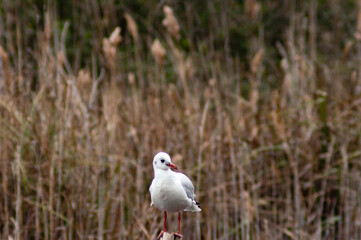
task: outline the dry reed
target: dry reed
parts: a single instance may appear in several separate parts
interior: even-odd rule
[[[162,7],[152,0],[147,6],[157,6],[147,15],[137,12],[130,3],[89,0],[87,4],[69,3],[73,8],[73,20],[61,21],[61,7],[49,2],[39,19],[33,19],[32,13],[21,14],[19,3],[2,2],[0,16],[5,22],[0,24],[0,177],[0,239],[155,239],[162,226],[161,212],[149,206],[150,200],[148,189],[152,176],[152,157],[159,150],[167,151],[184,172],[193,180],[203,211],[197,215],[184,213],[183,229],[184,239],[233,239],[237,240],[264,239],[361,239],[361,141],[360,46],[361,6],[356,4],[350,15],[336,14],[353,34],[347,34],[336,24],[331,26],[318,17],[325,9],[334,14],[347,7],[334,1],[312,1],[296,4],[293,0],[280,9],[271,1],[248,0],[243,7],[235,1],[226,1],[219,6],[218,1],[208,1],[202,13],[196,12],[197,2],[185,1],[185,12],[178,5]],[[169,214],[169,231],[176,231],[176,215]],[[274,22],[280,12],[287,17]],[[209,14],[206,30],[204,23],[206,16],[201,14]],[[119,26],[128,26],[122,33]],[[241,48],[242,44],[247,44],[246,51]],[[119,17],[119,8],[125,15]]]

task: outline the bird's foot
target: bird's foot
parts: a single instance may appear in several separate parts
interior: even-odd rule
[[[174,236],[176,236],[180,238],[183,238],[183,235],[178,232],[179,233],[174,233]]]
[[[162,237],[165,232],[163,231],[161,231],[157,238],[157,240],[158,240]]]

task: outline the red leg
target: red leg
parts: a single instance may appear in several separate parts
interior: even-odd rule
[[[180,226],[181,216],[181,212],[179,212],[178,221],[178,233],[180,233]]]
[[[166,232],[166,222],[167,216],[166,211],[164,211],[164,232]]]
[[[174,233],[174,235],[180,237],[178,238],[183,238],[183,236],[184,235],[180,234],[180,228],[181,216],[181,212],[179,212],[178,221],[178,233]]]
[[[163,231],[161,231],[157,238],[158,239],[160,239],[166,231],[166,221],[167,215],[165,210],[164,213],[164,227]]]

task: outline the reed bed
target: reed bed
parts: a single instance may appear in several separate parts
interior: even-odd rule
[[[235,1],[126,1],[119,3],[115,1],[15,1],[3,0],[0,4],[0,182],[0,239],[37,239],[155,239],[162,226],[162,213],[150,206],[149,186],[153,177],[152,158],[160,150],[169,152],[175,164],[193,180],[202,209],[200,214],[184,213],[183,226],[184,239],[232,239],[236,240],[267,239],[361,239],[361,84],[360,73],[361,7],[357,1],[261,1],[257,0]],[[176,214],[169,214],[169,231],[176,231]]]

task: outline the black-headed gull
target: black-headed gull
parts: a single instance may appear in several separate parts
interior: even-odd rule
[[[166,230],[166,219],[167,215],[166,212],[179,212],[178,219],[178,236],[183,237],[180,233],[180,229],[181,211],[188,211],[197,212],[201,211],[199,204],[195,200],[194,187],[190,179],[182,173],[173,171],[170,169],[176,170],[177,168],[171,161],[170,156],[164,152],[158,152],[153,159],[154,178],[149,189],[151,196],[151,206],[153,205],[160,210],[164,211],[164,230],[159,234],[158,238],[160,238]]]

